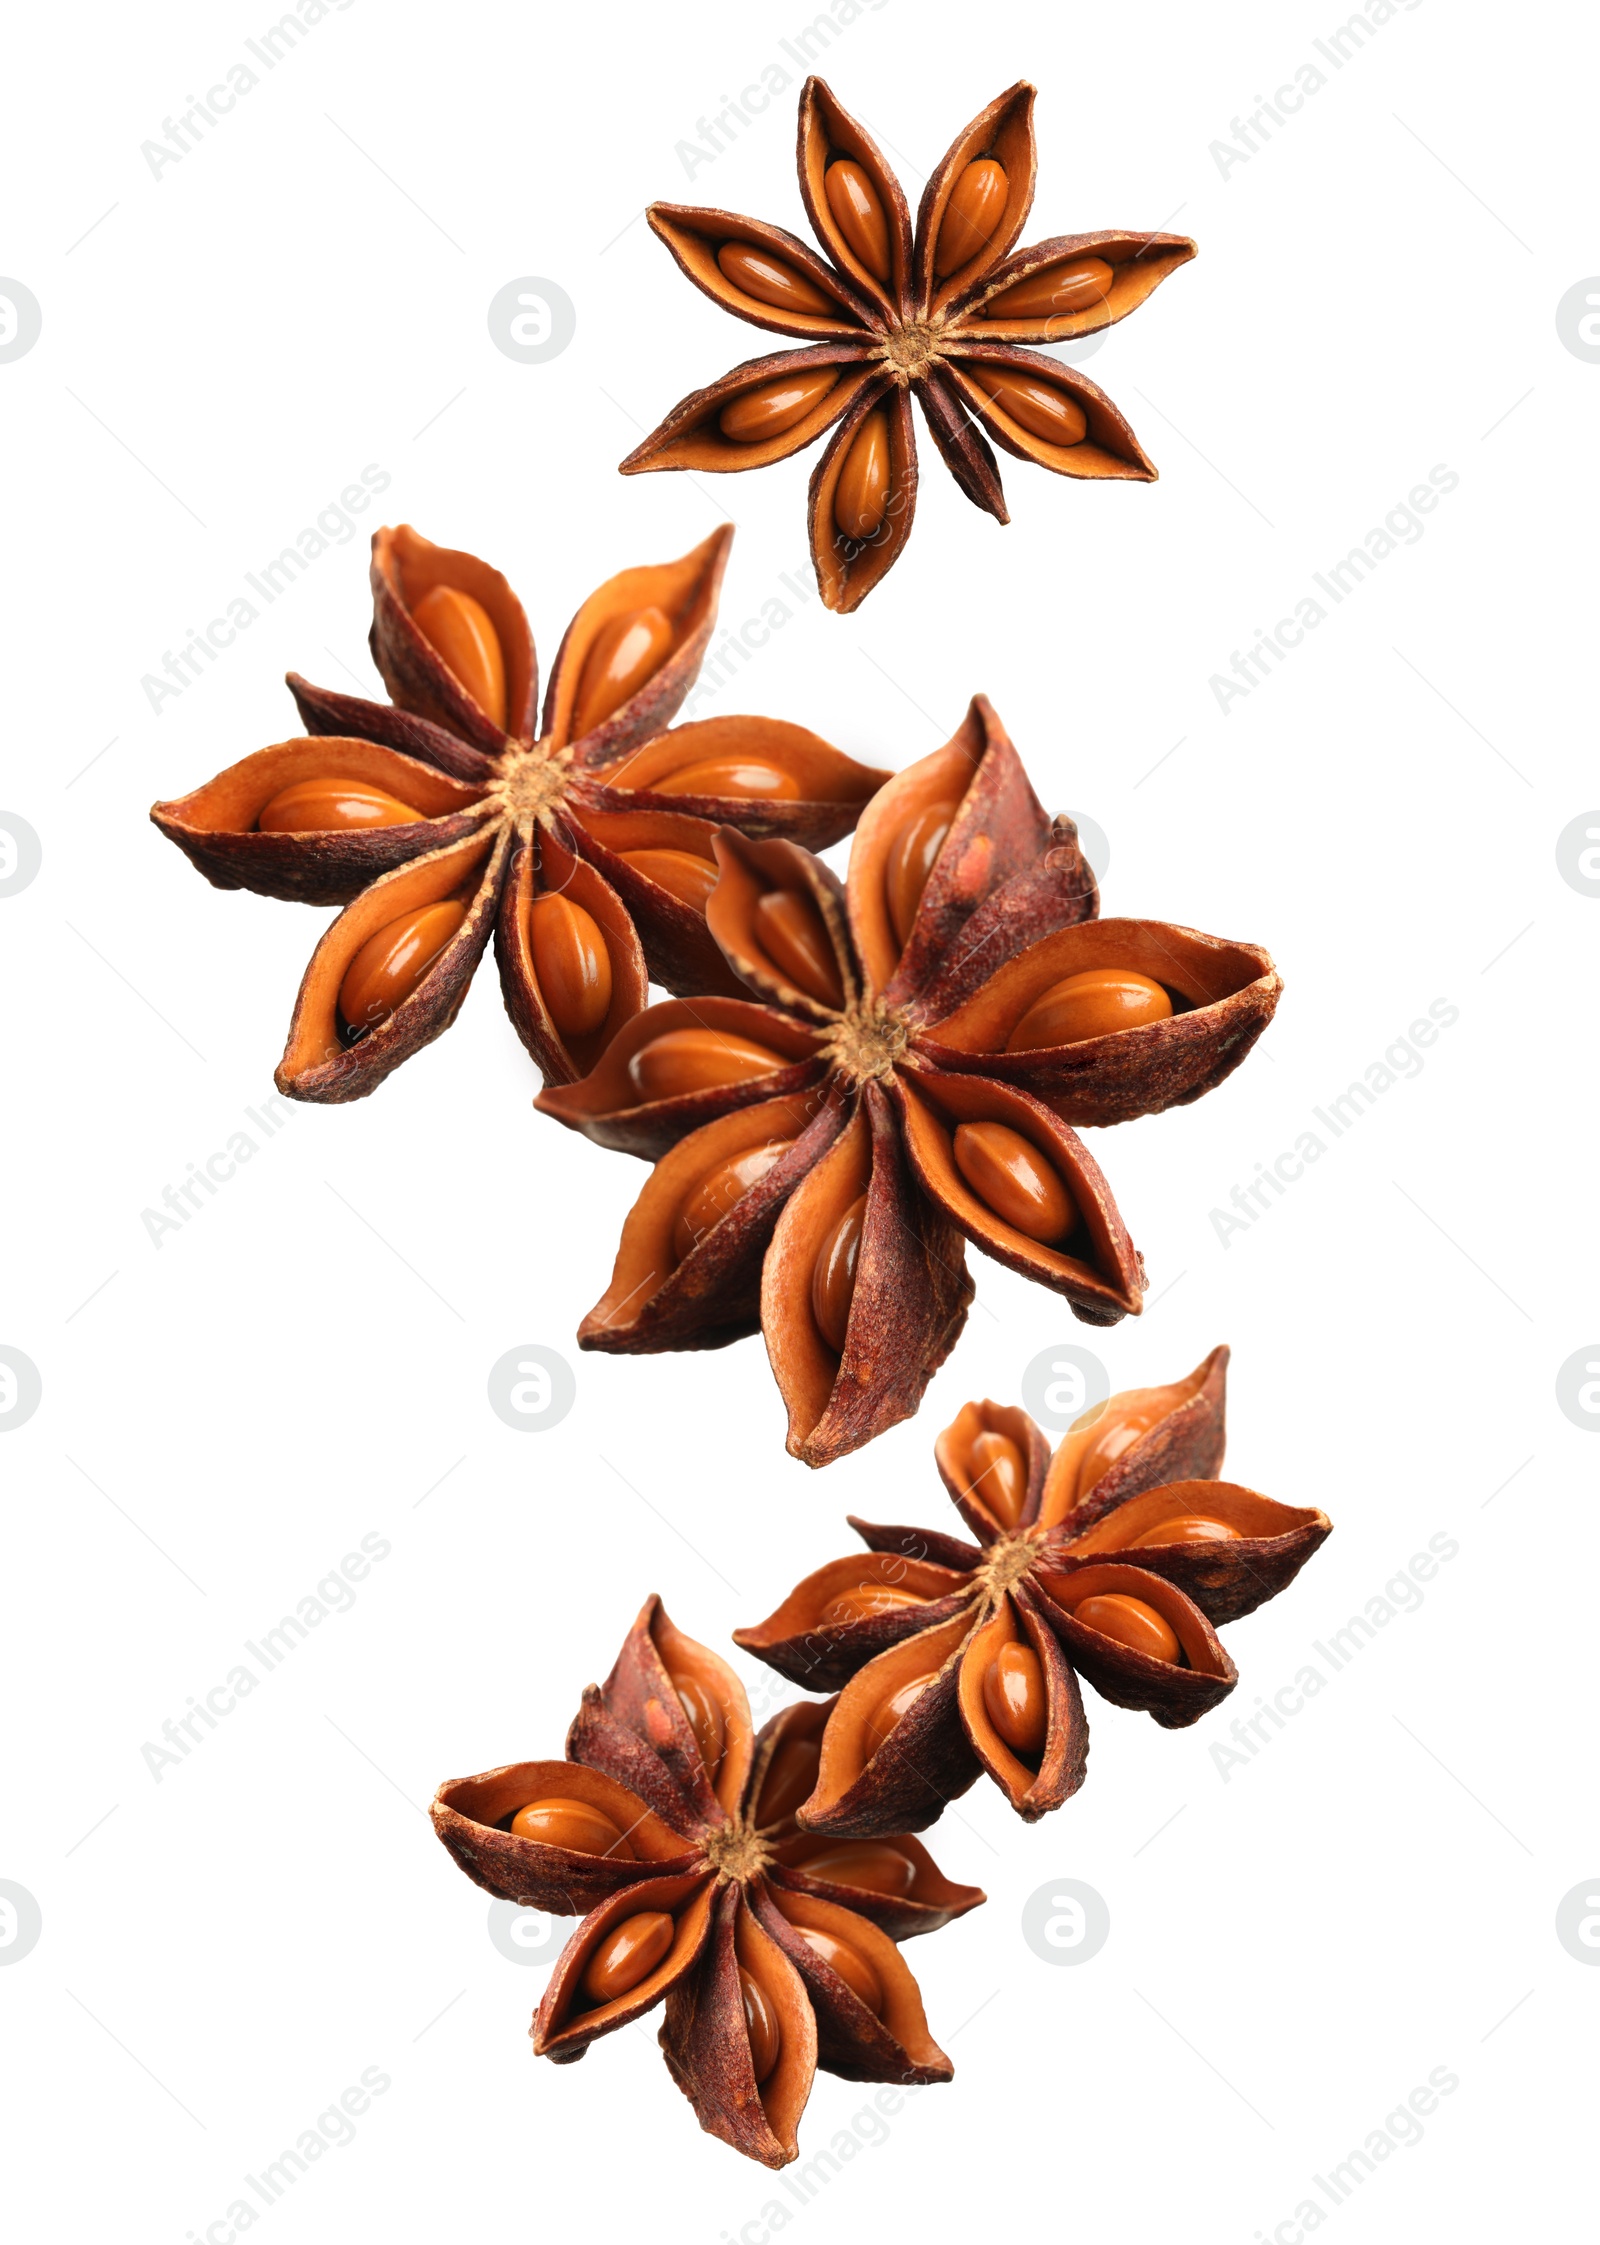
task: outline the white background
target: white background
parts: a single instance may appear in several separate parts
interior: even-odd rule
[[[681,395],[766,345],[688,288],[638,215],[651,197],[716,202],[803,229],[792,164],[801,9],[353,5],[328,17],[159,182],[139,151],[274,18],[226,5],[33,12],[8,32],[0,265],[44,306],[40,343],[0,372],[8,810],[42,837],[39,879],[2,900],[9,1194],[0,1337],[39,1367],[43,1404],[0,1448],[7,1751],[0,1872],[38,1900],[43,1938],[2,1975],[8,2188],[29,2238],[225,2239],[229,2201],[370,2067],[391,2086],[258,2224],[268,2239],[546,2234],[555,2219],[674,2239],[879,2236],[892,2219],[1292,2245],[1307,2197],[1338,2236],[1549,2234],[1572,2206],[1600,1981],[1557,1942],[1557,1903],[1600,1869],[1592,1786],[1594,1436],[1557,1410],[1556,1371],[1596,1336],[1589,1055],[1598,903],[1561,879],[1556,837],[1600,799],[1589,696],[1595,367],[1562,346],[1555,306],[1600,264],[1593,199],[1592,24],[1581,10],[1413,4],[1336,69],[1316,51],[1342,13],[1290,6],[973,9],[887,0],[837,33],[824,75],[897,160],[910,197],[969,114],[1020,75],[1039,84],[1040,185],[1028,238],[1110,224],[1193,232],[1202,253],[1087,362],[1158,461],[1157,486],[1086,488],[1005,462],[1010,529],[968,507],[928,446],[914,540],[856,618],[802,605],[806,459],[746,479],[618,478],[614,464]],[[366,532],[384,518],[483,553],[521,590],[546,667],[578,601],[619,566],[680,554],[727,514],[738,521],[723,620],[791,612],[713,709],[772,712],[890,766],[927,753],[987,690],[1049,805],[1090,815],[1110,839],[1104,905],[1266,943],[1288,982],[1280,1017],[1246,1069],[1200,1106],[1092,1138],[1151,1271],[1147,1315],[1100,1336],[981,1259],[970,1327],[916,1420],[819,1476],[791,1461],[759,1342],[708,1358],[580,1359],[571,1342],[644,1171],[532,1115],[533,1075],[485,970],[455,1030],[359,1106],[303,1108],[159,1247],[142,1218],[269,1093],[296,984],[326,914],[210,889],[146,822],[146,808],[297,726],[282,671],[368,692]],[[846,1546],[845,1511],[949,1527],[930,1444],[968,1395],[1016,1401],[1025,1367],[1055,1343],[1089,1344],[1120,1386],[1183,1373],[1218,1339],[1234,1344],[1229,1474],[1336,1519],[1336,1535],[1287,1596],[1225,1633],[1243,1680],[1229,1707],[1175,1735],[1094,1701],[1087,1789],[1033,1830],[975,1789],[931,1841],[990,1904],[909,1954],[957,2079],[869,2125],[870,2093],[820,2074],[802,2130],[802,2195],[698,2132],[644,2025],[563,2070],[532,2061],[524,2035],[546,1971],[507,1960],[422,1813],[440,1779],[549,1753],[649,1590],[713,1646]],[[371,462],[394,479],[375,510],[158,715],[140,685]],[[158,1784],[141,1752],[368,1533],[390,1543],[350,1611],[332,1617]],[[1260,688],[1222,712],[1208,682],[1441,464],[1460,485]],[[1460,1019],[1315,1166],[1225,1246],[1211,1218],[1439,998]],[[1226,1779],[1212,1751],[1438,1533],[1460,1545],[1427,1592]],[[576,1364],[577,1405],[552,1433],[513,1432],[489,1411],[488,1368],[533,1341]],[[520,275],[557,281],[578,308],[572,347],[535,367],[494,349],[486,306]],[[1023,1904],[1065,1877],[1105,1897],[1111,1939],[1076,1970],[1041,1963],[1021,1938]],[[1438,2068],[1460,2085],[1336,2208],[1314,2186]],[[1210,145],[1309,61],[1328,82],[1224,177]],[[690,181],[678,146],[768,69],[790,86]]]

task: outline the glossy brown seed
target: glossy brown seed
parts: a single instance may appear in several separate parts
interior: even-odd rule
[[[864,1193],[844,1212],[825,1239],[812,1272],[811,1303],[814,1319],[824,1341],[837,1354],[842,1355],[846,1339],[868,1197]]]
[[[1102,1593],[1085,1598],[1072,1609],[1078,1621],[1102,1635],[1157,1660],[1176,1664],[1180,1655],[1179,1639],[1165,1618],[1145,1602],[1122,1593]]]
[[[974,1495],[1003,1527],[1014,1528],[1020,1523],[1027,1495],[1027,1469],[1021,1447],[1005,1434],[984,1429],[972,1441],[967,1461],[968,1493]]]
[[[883,204],[865,169],[852,159],[834,159],[827,167],[824,182],[826,199],[837,226],[859,261],[879,280],[887,282],[892,274],[888,224]]]
[[[598,633],[585,659],[572,722],[572,738],[580,737],[606,721],[647,682],[666,657],[673,640],[673,623],[659,607],[648,606],[613,617]]]
[[[1014,1641],[1002,1647],[998,1655],[988,1665],[983,1678],[982,1694],[986,1713],[1003,1741],[1018,1755],[1033,1761],[1044,1751],[1047,1727],[1047,1690],[1042,1664],[1032,1647]]]
[[[459,931],[466,918],[467,906],[448,900],[406,912],[384,926],[363,944],[345,970],[338,998],[339,1013],[351,1030],[374,1027],[416,990],[443,949]]]
[[[1077,1207],[1066,1185],[1041,1152],[1018,1131],[994,1121],[958,1125],[951,1146],[958,1169],[973,1192],[1002,1222],[1041,1244],[1055,1244],[1066,1238],[1080,1221]]]
[[[916,1879],[916,1864],[907,1856],[888,1842],[855,1840],[822,1842],[793,1865],[808,1877],[831,1883],[851,1886],[890,1896],[908,1895]]]
[[[781,2033],[774,2008],[759,1984],[748,1971],[739,1967],[739,1978],[745,2024],[755,2081],[758,2088],[769,2078],[776,2066],[781,2049]]]
[[[421,821],[424,814],[368,782],[330,777],[302,781],[279,792],[265,804],[256,819],[259,832],[299,832],[360,830]]]
[[[887,512],[890,476],[889,418],[881,408],[867,414],[849,447],[835,489],[833,508],[836,527],[844,538],[862,542],[876,535]]]
[[[886,858],[884,879],[886,900],[896,940],[902,949],[908,940],[924,887],[958,808],[954,802],[939,802],[929,805],[908,819],[895,835]]]
[[[755,757],[732,755],[701,760],[650,783],[652,791],[663,794],[730,797],[753,800],[797,800],[801,794],[800,782],[779,766]]]
[[[517,1836],[551,1846],[615,1860],[634,1861],[634,1853],[618,1826],[602,1811],[585,1802],[569,1798],[549,1797],[526,1805],[512,1820],[511,1831]]]
[[[935,258],[935,274],[942,281],[987,248],[1006,208],[1010,185],[1003,167],[993,158],[981,158],[968,164],[957,180],[946,207],[937,242]]]
[[[1172,1408],[1170,1398],[1157,1390],[1133,1401],[1107,1404],[1092,1424],[1096,1431],[1080,1458],[1075,1493],[1080,1500],[1109,1469]]]
[[[619,852],[623,861],[664,889],[679,902],[702,912],[719,876],[716,864],[689,852],[670,848],[647,848]]]
[[[425,592],[412,609],[412,619],[465,690],[496,726],[503,727],[506,719],[506,687],[504,655],[495,626],[483,606],[471,596],[450,586],[438,585]]]
[[[642,1102],[685,1096],[745,1080],[789,1066],[783,1057],[754,1041],[708,1028],[668,1031],[644,1044],[628,1061],[628,1075]]]
[[[1170,996],[1158,982],[1133,970],[1099,968],[1066,977],[1043,990],[1017,1022],[1008,1039],[1006,1050],[1017,1051],[1069,1044],[1170,1018],[1173,1010]]]
[[[826,1963],[869,2010],[881,2018],[884,2008],[884,1994],[877,1973],[867,1959],[849,1943],[820,1928],[797,1926],[795,1930],[813,1951]]]
[[[1239,1531],[1228,1523],[1198,1515],[1187,1514],[1175,1516],[1151,1528],[1132,1540],[1129,1549],[1230,1540],[1239,1540]]]
[[[686,1196],[674,1221],[673,1247],[680,1262],[790,1148],[792,1140],[779,1138],[747,1149],[713,1167]]]
[[[755,936],[770,960],[793,986],[820,1003],[841,1010],[846,999],[833,948],[817,907],[807,897],[793,890],[770,890],[757,899],[754,916]]]
[[[894,1611],[928,1603],[921,1595],[880,1582],[863,1584],[840,1593],[822,1610],[818,1623],[824,1627],[839,1627]]]
[[[755,1821],[762,1829],[789,1819],[815,1788],[820,1760],[820,1736],[812,1738],[790,1738],[779,1743],[768,1765],[759,1796]]]
[[[672,1944],[675,1930],[673,1918],[666,1912],[646,1911],[624,1920],[599,1942],[586,1964],[581,1981],[582,1992],[596,2005],[609,2003],[633,1990],[662,1962]]]
[[[868,1757],[879,1750],[916,1700],[933,1680],[937,1671],[930,1671],[913,1678],[886,1695],[867,1719],[863,1731],[863,1744]]]
[[[698,1678],[686,1673],[669,1671],[670,1680],[693,1730],[707,1773],[714,1778],[722,1760],[726,1739],[726,1725],[723,1712],[711,1689]]]
[[[1036,273],[1002,291],[983,304],[983,316],[992,319],[1028,319],[1074,314],[1091,308],[1103,300],[1112,283],[1114,267],[1101,258],[1086,255]]]
[[[1002,412],[1035,437],[1056,446],[1069,447],[1081,443],[1087,431],[1087,416],[1078,401],[1064,390],[1038,378],[1009,368],[973,364],[971,370],[980,388]]]
[[[723,242],[715,258],[724,277],[746,294],[775,308],[843,318],[841,308],[798,270],[766,250],[745,242]]]
[[[611,1003],[613,980],[610,956],[599,925],[587,911],[559,893],[549,892],[534,897],[530,911],[529,936],[535,974],[546,1008],[563,1038],[591,1035],[604,1022]]]
[[[780,435],[798,425],[837,384],[839,369],[828,367],[783,376],[741,393],[722,408],[717,421],[722,434],[734,442],[752,444]]]

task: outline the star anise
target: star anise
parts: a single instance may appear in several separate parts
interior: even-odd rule
[[[1079,1675],[1115,1705],[1147,1711],[1167,1729],[1191,1725],[1231,1693],[1238,1673],[1215,1631],[1283,1591],[1332,1529],[1327,1517],[1222,1480],[1227,1349],[1219,1346],[1186,1380],[1122,1392],[1082,1418],[1054,1452],[1027,1413],[988,1402],[967,1404],[934,1447],[940,1475],[978,1544],[935,1532],[849,1521],[876,1558],[837,1559],[804,1579],[767,1621],[734,1634],[739,1646],[812,1689],[841,1689],[823,1731],[817,1786],[796,1813],[802,1830],[837,1837],[924,1828],[984,1770],[1030,1822],[1057,1807],[1083,1783],[1089,1744]]]
[[[1059,236],[1013,251],[1032,204],[1036,167],[1032,85],[1019,81],[966,125],[927,181],[913,233],[906,197],[877,146],[818,78],[808,79],[799,102],[799,191],[825,257],[782,228],[718,210],[654,203],[648,220],[689,279],[721,306],[756,327],[804,338],[805,346],[748,362],[685,400],[620,465],[625,475],[667,469],[736,472],[786,459],[838,425],[809,485],[809,537],[823,603],[841,613],[855,609],[892,565],[911,533],[918,472],[909,396],[914,389],[939,452],[965,496],[1004,524],[1009,519],[990,437],[1005,451],[1070,478],[1153,481],[1157,473],[1114,404],[1078,371],[1019,346],[1065,342],[1121,321],[1197,250],[1184,236],[1114,230]]]
[[[579,1329],[580,1346],[622,1354],[720,1346],[761,1328],[789,1416],[788,1449],[811,1465],[826,1464],[911,1413],[962,1327],[972,1292],[962,1240],[1063,1297],[1080,1320],[1105,1326],[1141,1309],[1144,1270],[1099,1167],[1071,1125],[1111,1123],[1195,1099],[1237,1068],[1273,1013],[1281,984],[1265,951],[1152,920],[1097,921],[1098,891],[1069,819],[1049,824],[994,710],[981,695],[948,745],[892,779],[865,810],[853,844],[847,883],[794,844],[717,836],[721,874],[706,919],[739,983],[763,1002],[720,998],[656,1005],[627,1024],[583,1082],[545,1092],[536,1104],[604,1144],[660,1158],[625,1224],[610,1288]]]
[[[703,904],[717,876],[710,842],[718,824],[822,846],[845,835],[883,778],[796,724],[735,715],[664,730],[691,686],[712,633],[731,525],[676,562],[631,568],[603,583],[578,610],[558,650],[538,732],[537,657],[523,608],[503,575],[471,554],[440,548],[404,525],[374,535],[372,657],[394,700],[388,706],[288,678],[308,733],[249,755],[188,796],[154,806],[151,817],[216,886],[345,909],[321,938],[302,981],[276,1085],[289,1097],[331,1104],[361,1097],[451,1025],[492,934],[507,1012],[547,1082],[567,1083],[594,1065],[609,1038],[644,1005],[648,979],[685,993],[737,988],[705,928]]]
[[[842,1844],[795,1836],[792,1807],[812,1785],[825,1706],[797,1704],[753,1733],[746,1694],[727,1663],[677,1630],[653,1596],[640,1614],[603,1689],[589,1686],[567,1740],[567,1760],[522,1762],[442,1785],[431,1810],[437,1833],[460,1867],[491,1894],[558,1915],[587,1913],[557,1962],[531,2028],[535,2052],[561,2063],[581,2058],[592,2043],[666,2001],[660,2040],[669,2068],[708,2132],[773,2168],[797,2156],[796,2130],[818,2065],[849,2080],[917,2084],[948,2081],[953,2068],[929,2035],[920,1995],[895,1943],[941,1926],[986,1899],[980,1890],[950,1883],[914,1837]]]

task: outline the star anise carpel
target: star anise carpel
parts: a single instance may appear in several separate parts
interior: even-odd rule
[[[704,923],[704,902],[717,876],[711,840],[720,825],[823,847],[845,834],[882,778],[800,726],[769,718],[726,716],[670,728],[711,638],[732,529],[726,525],[677,562],[625,569],[590,594],[563,636],[538,722],[538,665],[528,620],[506,577],[472,554],[439,547],[404,525],[373,537],[371,654],[393,700],[387,705],[289,679],[307,733],[251,754],[187,796],[154,806],[151,817],[215,885],[343,909],[306,967],[276,1084],[287,1096],[329,1104],[362,1097],[451,1024],[492,937],[507,1013],[547,1082],[570,1082],[593,1066],[613,1034],[644,1006],[648,981],[691,993],[737,988]]]
[[[537,1104],[602,1143],[656,1160],[624,1227],[610,1287],[580,1328],[580,1346],[622,1354],[718,1347],[760,1328],[788,1414],[789,1450],[814,1466],[830,1462],[911,1413],[960,1331],[972,1293],[965,1243],[1061,1296],[1080,1320],[1105,1326],[1141,1309],[1145,1273],[1103,1173],[1073,1125],[1111,1123],[1195,1099],[1238,1066],[1272,1015],[1281,984],[1265,951],[1156,921],[1098,920],[1098,891],[1070,820],[1047,821],[1000,721],[981,695],[950,743],[891,779],[861,816],[845,882],[794,843],[720,833],[707,925],[745,996],[655,1005],[629,1023],[582,1082],[546,1091]]]
[[[1026,347],[1082,338],[1127,317],[1197,248],[1185,237],[1113,230],[1057,236],[1017,250],[1034,196],[1033,86],[1019,81],[964,127],[928,180],[914,226],[903,190],[875,143],[815,76],[801,92],[798,140],[799,191],[824,254],[779,227],[712,208],[652,204],[648,221],[689,279],[723,308],[753,326],[803,339],[801,346],[749,361],[682,401],[620,465],[626,475],[674,468],[734,473],[784,460],[834,430],[809,486],[809,538],[823,602],[840,613],[855,609],[896,560],[911,532],[919,472],[909,398],[915,393],[939,453],[965,496],[1003,524],[1009,520],[993,446],[1071,479],[1153,481],[1157,472],[1111,400],[1078,371]]]
[[[813,1783],[825,1706],[798,1703],[754,1732],[744,1690],[726,1662],[676,1629],[654,1596],[644,1606],[604,1687],[588,1687],[561,1760],[522,1762],[442,1785],[431,1810],[437,1833],[464,1872],[493,1895],[558,1915],[586,1913],[554,1968],[531,2029],[535,2053],[563,2064],[582,2058],[593,2043],[664,2003],[661,2049],[704,2128],[748,2156],[776,2168],[797,2156],[796,2130],[818,2066],[852,2080],[917,2084],[948,2081],[952,2067],[929,2033],[919,1992],[896,1944],[975,1908],[983,1893],[947,1880],[915,1837],[842,1844],[798,1834],[791,1809]]]
[[[1089,1740],[1080,1676],[1115,1705],[1147,1711],[1167,1729],[1193,1724],[1231,1693],[1238,1674],[1216,1630],[1284,1590],[1331,1530],[1327,1516],[1222,1480],[1227,1349],[1218,1348],[1184,1380],[1121,1393],[1084,1417],[1054,1451],[1026,1412],[988,1402],[968,1404],[935,1444],[939,1473],[976,1543],[933,1531],[850,1521],[872,1556],[834,1560],[804,1579],[767,1621],[735,1633],[735,1643],[808,1688],[838,1690],[821,1737],[816,1787],[796,1811],[801,1830],[839,1838],[924,1828],[985,1772],[1029,1822],[1058,1807],[1084,1782]]]

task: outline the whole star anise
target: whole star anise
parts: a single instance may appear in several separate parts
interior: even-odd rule
[[[1215,1631],[1284,1590],[1332,1529],[1321,1510],[1289,1506],[1217,1478],[1224,1449],[1226,1347],[1219,1347],[1183,1381],[1120,1393],[1081,1420],[1054,1452],[1027,1413],[988,1402],[968,1404],[939,1438],[934,1455],[947,1489],[978,1543],[906,1527],[849,1522],[876,1557],[835,1560],[804,1579],[766,1622],[734,1633],[738,1645],[810,1688],[840,1689],[822,1735],[817,1786],[796,1812],[803,1831],[837,1837],[924,1828],[984,1770],[1030,1822],[1057,1807],[1084,1782],[1089,1742],[1079,1675],[1115,1705],[1147,1711],[1168,1729],[1192,1724],[1230,1693],[1238,1674]]]
[[[589,1687],[567,1739],[567,1760],[518,1763],[442,1785],[431,1810],[437,1833],[460,1867],[491,1894],[558,1915],[587,1912],[555,1966],[531,2029],[535,2053],[566,2063],[665,2000],[660,2047],[705,2130],[772,2168],[796,2157],[798,2124],[818,2065],[853,2081],[947,2082],[953,2068],[930,2036],[916,1983],[895,1943],[941,1926],[986,1899],[945,1879],[919,1841],[905,1834],[867,1845],[797,1838],[791,1810],[813,1779],[824,1706],[791,1706],[753,1734],[746,1694],[727,1663],[674,1628],[654,1596],[640,1614],[604,1687]]]
[[[706,920],[737,980],[762,1003],[718,998],[654,1006],[626,1025],[585,1080],[543,1093],[536,1104],[604,1144],[660,1159],[625,1223],[610,1289],[580,1327],[580,1346],[623,1354],[720,1346],[761,1328],[788,1413],[788,1449],[811,1465],[826,1464],[911,1413],[962,1327],[972,1292],[962,1240],[1063,1297],[1080,1319],[1104,1326],[1140,1309],[1145,1274],[1101,1171],[1071,1125],[1111,1123],[1196,1099],[1239,1065],[1273,1013],[1281,984],[1265,951],[1152,920],[1097,921],[1097,889],[1068,819],[1050,827],[994,710],[980,695],[952,741],[884,786],[859,821],[846,883],[794,844],[717,836],[721,875]]]
[[[608,580],[579,608],[558,651],[537,733],[537,658],[524,610],[504,576],[471,554],[440,548],[404,525],[373,537],[371,650],[392,705],[319,689],[289,674],[307,735],[258,751],[150,816],[215,885],[316,904],[346,905],[317,945],[301,985],[276,1085],[286,1096],[328,1104],[360,1098],[452,1024],[492,934],[507,1013],[548,1082],[568,1083],[594,1065],[610,1037],[643,1006],[649,978],[677,992],[736,988],[705,927],[703,905],[716,877],[710,842],[718,824],[823,846],[845,834],[882,778],[797,725],[759,717],[725,716],[664,731],[692,684],[712,632],[731,525],[676,562],[632,568]]]
[[[826,257],[781,228],[719,210],[654,203],[648,220],[690,280],[726,310],[757,327],[806,339],[806,346],[747,362],[682,402],[620,465],[625,475],[676,468],[731,473],[782,461],[838,426],[810,481],[808,534],[822,598],[830,610],[853,611],[887,572],[911,534],[918,473],[909,395],[915,391],[938,450],[962,492],[1003,524],[1009,519],[990,437],[1005,451],[1070,478],[1154,481],[1157,472],[1111,400],[1076,370],[1019,346],[1063,342],[1102,329],[1132,313],[1197,247],[1184,236],[1111,230],[1055,237],[1012,253],[1034,199],[1033,86],[1020,81],[967,124],[927,181],[913,233],[906,197],[875,143],[818,78],[808,79],[799,102],[799,191]]]

